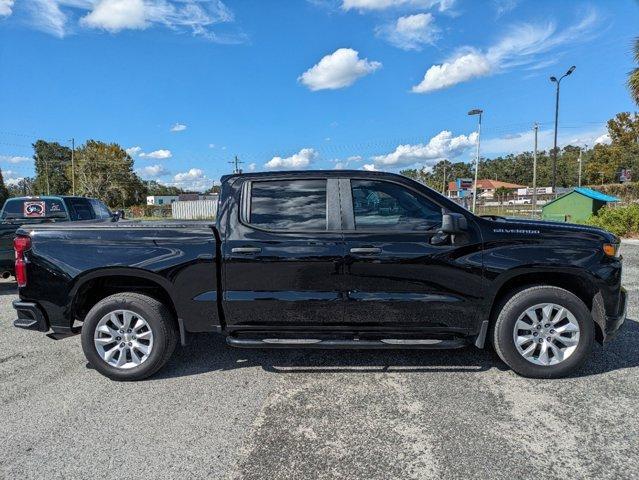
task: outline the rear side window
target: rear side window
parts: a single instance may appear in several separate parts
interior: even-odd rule
[[[327,222],[326,179],[307,179],[305,180],[285,180],[252,182],[250,192],[250,201],[249,222],[254,226],[270,230],[326,230]]]
[[[96,218],[103,219],[107,219],[112,217],[111,213],[104,203],[99,200],[95,199],[90,199],[90,202],[93,208]]]
[[[425,231],[440,227],[442,219],[441,208],[423,197],[400,185],[385,181],[351,180],[355,225],[356,229],[375,230],[387,229],[409,231]]]
[[[61,200],[55,199],[43,199],[33,198],[31,199],[9,199],[6,203],[2,212],[2,218],[6,219],[17,218],[15,219],[32,218],[62,217],[66,215],[66,211]]]
[[[92,207],[88,199],[84,198],[71,198],[67,200],[71,213],[72,219],[77,221],[94,219],[95,215]]]

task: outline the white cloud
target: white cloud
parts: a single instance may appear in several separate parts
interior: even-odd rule
[[[251,172],[253,172],[255,171],[257,167],[256,163],[250,163],[248,166],[248,170]]]
[[[137,155],[142,151],[141,147],[137,146],[136,146],[125,149],[126,153],[132,157],[136,156]]]
[[[376,29],[376,34],[381,37],[385,38],[388,42],[397,47],[404,50],[421,50],[423,45],[429,44],[433,45],[439,37],[440,30],[434,23],[434,18],[432,14],[428,13],[421,13],[419,14],[400,17],[394,22],[381,26]]]
[[[547,65],[548,59],[542,56],[557,47],[584,39],[591,34],[593,27],[597,22],[598,16],[593,9],[576,24],[562,31],[558,31],[556,25],[551,22],[544,25],[522,24],[513,26],[503,38],[496,44],[484,51],[470,47],[462,47],[458,52],[441,64],[432,65],[426,72],[422,81],[413,87],[412,91],[416,93],[425,93],[446,88],[471,79],[503,72],[515,67],[535,67],[541,64]]]
[[[187,126],[184,124],[179,123],[175,123],[171,128],[170,131],[173,132],[178,132],[183,131],[187,129]]]
[[[113,32],[118,32],[124,29],[143,29],[148,27],[146,7],[143,0],[101,0],[95,6],[92,11],[80,20],[81,25],[91,28],[98,28]]]
[[[378,170],[374,164],[364,164],[362,168],[363,170],[368,171],[378,171]]]
[[[211,148],[215,148],[216,145],[212,143],[209,143],[208,147]]]
[[[330,54],[325,56],[315,65],[302,74],[298,79],[303,84],[313,91],[328,89],[337,89],[347,87],[351,85],[359,78],[374,72],[382,66],[381,62],[373,61],[368,61],[368,59],[360,59],[357,51],[350,48],[341,48]]]
[[[594,144],[610,144],[611,142],[611,138],[609,134],[607,133],[601,135],[594,140]]]
[[[496,12],[496,17],[499,18],[504,15],[515,9],[519,5],[520,0],[492,0],[492,2]]]
[[[149,153],[139,153],[139,156],[144,158],[163,159],[167,159],[172,157],[172,153],[170,150],[164,149],[160,149]]]
[[[375,166],[391,166],[410,165],[418,163],[423,165],[430,166],[443,159],[448,159],[457,157],[465,151],[476,144],[477,140],[477,133],[474,132],[468,135],[461,135],[454,137],[450,131],[445,130],[430,139],[428,143],[411,145],[410,144],[400,145],[392,153],[372,157]]]
[[[1,161],[13,164],[17,164],[21,163],[32,162],[34,158],[23,156],[0,156],[0,161]]]
[[[233,14],[221,0],[30,0],[26,2],[30,10],[31,21],[34,27],[59,37],[63,37],[68,33],[76,29],[76,25],[68,20],[80,17],[78,24],[85,28],[104,30],[113,33],[125,30],[142,30],[156,26],[163,26],[173,31],[180,32],[189,30],[194,34],[222,43],[240,43],[246,39],[244,34],[217,35],[212,29],[214,25],[234,21]],[[11,4],[13,0],[0,0],[0,8],[7,3]]]
[[[2,170],[2,174],[4,182],[7,186],[15,186],[21,181],[24,179],[24,176],[20,176],[15,172],[11,170]]]
[[[292,156],[283,158],[278,156],[274,157],[263,166],[267,169],[273,170],[288,169],[303,169],[308,167],[318,156],[317,152],[311,148],[304,148]]]
[[[490,62],[484,55],[477,53],[466,53],[440,65],[434,65],[429,68],[425,74],[424,79],[417,85],[412,88],[413,93],[424,93],[449,87],[456,84],[469,80],[473,78],[487,75],[492,71],[493,67]]]
[[[159,164],[147,166],[138,171],[144,177],[156,178],[165,175],[169,173],[164,166]]]
[[[31,15],[31,22],[34,28],[50,34],[60,38],[65,37],[66,31],[67,15],[60,9],[58,0],[31,0],[28,4]]]
[[[501,137],[482,139],[481,146],[481,155],[494,156],[508,154],[516,154],[524,152],[532,152],[534,148],[534,131],[531,129],[525,131],[508,134]],[[590,147],[598,143],[605,143],[607,135],[605,132],[605,126],[584,130],[576,133],[573,131],[566,132],[562,130],[560,124],[558,139],[558,146],[563,147],[568,145],[579,146],[583,146],[587,145]],[[538,147],[539,151],[549,150],[553,147],[554,137],[554,131],[552,127],[547,129],[540,129],[538,132]]]
[[[197,168],[192,168],[185,172],[177,173],[174,177],[170,185],[176,186],[186,190],[199,191],[203,191],[211,187],[215,183],[207,177],[201,169]]]
[[[450,9],[454,4],[456,0],[343,0],[341,8],[347,11],[353,9],[361,11],[380,10],[403,7],[414,8],[426,8],[426,9],[438,6],[439,11],[445,11]]]
[[[221,0],[183,0],[179,1],[157,0],[99,0],[88,14],[80,20],[80,24],[86,27],[106,30],[113,33],[128,29],[145,29],[155,25],[163,25],[171,29],[190,28],[194,34],[206,36],[215,39],[215,34],[208,29],[211,25],[233,21],[233,14]]]
[[[14,0],[0,0],[0,17],[6,17],[11,15],[12,13],[12,8],[14,4]]]
[[[353,155],[355,156],[350,156],[348,157],[344,160],[332,160],[335,164],[333,169],[340,170],[347,169],[351,167],[353,163],[358,163],[362,161],[364,159],[359,155]]]

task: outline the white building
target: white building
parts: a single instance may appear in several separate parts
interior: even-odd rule
[[[179,197],[178,196],[160,195],[155,195],[153,196],[147,196],[147,205],[157,206],[168,205],[172,204],[173,202],[178,201]]]

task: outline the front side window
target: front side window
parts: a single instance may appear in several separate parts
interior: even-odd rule
[[[294,231],[307,230],[326,230],[327,224],[326,179],[308,179],[306,180],[290,180],[260,181],[251,183],[249,223],[255,226],[270,230],[290,230]]]
[[[81,221],[84,220],[90,220],[95,218],[95,215],[91,206],[88,200],[83,198],[73,198],[69,200],[69,201],[73,214],[73,220]]]
[[[111,218],[112,216],[111,212],[105,204],[99,200],[95,199],[90,199],[90,202],[93,207],[95,214],[96,218],[105,219]]]
[[[383,181],[361,180],[351,180],[355,225],[355,229],[369,230],[373,229],[378,230],[385,229],[408,231],[426,231],[436,229],[441,225],[442,217],[441,208],[423,197],[399,185]]]

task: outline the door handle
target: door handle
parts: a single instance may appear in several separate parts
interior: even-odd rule
[[[380,249],[382,248],[374,247],[355,247],[350,249],[350,253],[357,254],[380,254],[382,250]]]
[[[262,252],[260,247],[233,247],[231,251],[232,253],[245,254],[253,254]]]

